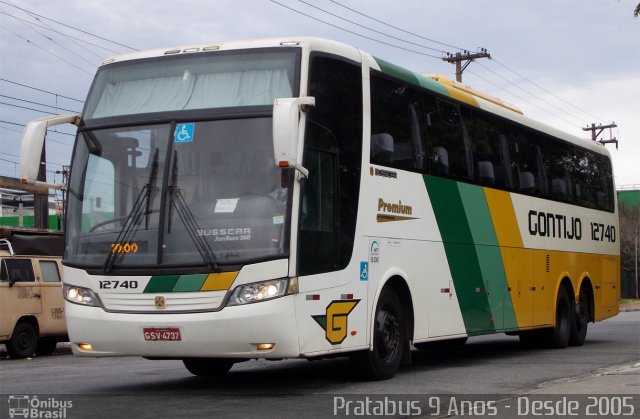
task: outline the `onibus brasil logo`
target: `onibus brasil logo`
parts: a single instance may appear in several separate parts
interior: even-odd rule
[[[57,419],[66,418],[68,410],[73,407],[73,402],[68,400],[59,400],[54,397],[49,397],[42,399],[37,396],[21,395],[10,395],[8,398],[9,418],[14,418],[18,417],[27,418],[55,418]]]

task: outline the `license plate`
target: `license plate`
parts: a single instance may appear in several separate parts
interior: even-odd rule
[[[143,328],[143,336],[146,341],[181,341],[181,336],[180,329],[171,327],[163,328]]]

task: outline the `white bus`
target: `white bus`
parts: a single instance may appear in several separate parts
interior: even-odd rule
[[[417,75],[348,45],[315,38],[289,38],[197,45],[136,53],[108,59],[98,70],[82,114],[36,120],[26,128],[22,146],[22,178],[33,183],[46,126],[68,122],[78,125],[68,187],[64,288],[69,336],[76,356],[136,355],[152,359],[181,359],[193,375],[223,375],[237,362],[248,359],[316,358],[347,354],[364,376],[374,379],[392,378],[401,363],[410,361],[411,347],[461,343],[470,336],[501,332],[519,335],[523,343],[560,347],[583,344],[588,323],[618,314],[619,254],[617,210],[609,155],[602,146],[570,136],[527,119],[517,109],[442,78]]]

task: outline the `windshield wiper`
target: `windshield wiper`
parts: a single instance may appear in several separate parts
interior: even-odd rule
[[[217,259],[207,240],[195,232],[201,230],[191,210],[189,209],[182,193],[177,186],[177,151],[174,151],[173,160],[170,178],[171,183],[167,190],[169,201],[168,205],[169,215],[167,233],[171,233],[173,208],[175,207],[176,212],[181,220],[189,236],[193,242],[203,261],[214,271],[218,271]],[[159,251],[158,263],[161,264],[161,254]]]
[[[149,176],[148,181],[139,192],[133,207],[125,221],[123,227],[119,233],[114,243],[118,244],[127,243],[132,237],[131,233],[135,232],[133,226],[138,225],[143,214],[145,215],[145,229],[148,229],[150,208],[151,195],[155,181],[157,176],[158,168],[159,150],[156,148],[152,165]],[[106,273],[110,272],[116,258],[122,251],[123,246],[115,246],[105,261],[104,270]]]

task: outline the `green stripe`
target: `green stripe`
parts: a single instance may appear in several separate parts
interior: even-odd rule
[[[495,332],[495,327],[492,321],[493,316],[488,297],[485,291],[482,272],[472,232],[457,182],[451,180],[428,176],[423,176],[434,211],[443,242],[444,247],[466,330],[469,335]],[[480,227],[474,226],[473,232],[477,234],[484,234]]]
[[[173,289],[180,276],[178,275],[168,275],[164,276],[152,276],[144,290],[143,293],[151,293],[168,292],[172,292]]]
[[[497,330],[513,329],[518,327],[512,303],[500,250],[485,194],[482,187],[458,182],[458,187],[469,224],[478,257],[478,261],[484,285],[487,292],[488,300],[494,320],[494,325]]]
[[[423,87],[441,94],[445,96],[450,96],[446,88],[441,83],[429,78],[415,73],[379,58],[374,58],[378,64],[382,72],[415,85]]]
[[[195,274],[193,275],[182,275],[177,282],[173,288],[173,292],[199,292],[207,277],[207,274]]]

